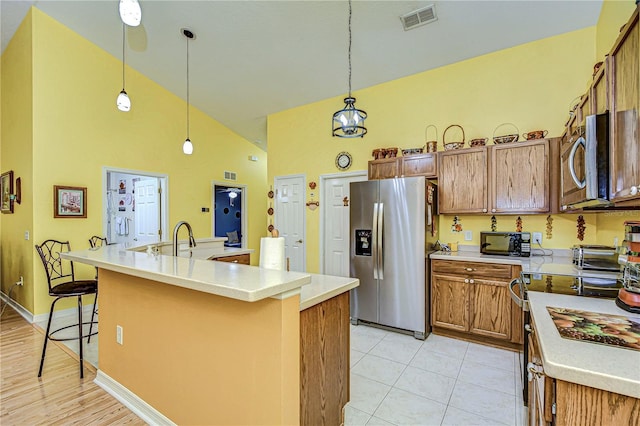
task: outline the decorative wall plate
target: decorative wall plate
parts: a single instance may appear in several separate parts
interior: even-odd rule
[[[268,193],[268,198],[272,198],[274,197],[274,193],[271,189]]]
[[[340,152],[337,156],[335,160],[335,164],[338,169],[341,170],[345,170],[349,169],[352,163],[352,159],[351,155],[347,152]]]

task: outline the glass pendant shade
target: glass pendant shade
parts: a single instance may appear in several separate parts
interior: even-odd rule
[[[125,90],[123,89],[119,94],[117,98],[117,107],[120,111],[127,112],[130,110],[131,106],[131,102],[129,97]]]
[[[183,146],[183,153],[187,155],[191,155],[193,152],[193,145],[189,138],[187,138],[184,143]]]
[[[138,0],[120,0],[119,5],[119,12],[122,22],[127,25],[132,26],[139,26],[141,22],[141,8]]]
[[[358,109],[354,106],[356,99],[353,97],[348,97],[344,99],[345,105],[344,109],[337,111],[333,116],[333,136],[347,138],[362,137],[367,133],[367,129],[364,126],[364,121],[367,117],[366,112]]]

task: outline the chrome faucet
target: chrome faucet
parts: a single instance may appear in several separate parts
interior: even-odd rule
[[[196,247],[196,244],[190,224],[185,221],[180,221],[175,225],[173,233],[173,252],[174,256],[178,256],[178,232],[181,226],[184,225],[186,226],[189,234],[189,247],[191,248]]]

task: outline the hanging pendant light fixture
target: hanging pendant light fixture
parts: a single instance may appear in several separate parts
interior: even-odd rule
[[[193,152],[193,145],[189,136],[190,118],[189,85],[189,40],[195,39],[195,34],[191,31],[185,28],[181,30],[182,34],[186,37],[186,70],[187,80],[186,103],[187,109],[186,113],[187,117],[187,137],[183,144],[183,153],[190,156]]]
[[[119,5],[119,13],[122,20],[124,24],[131,26],[136,26],[140,25],[141,21],[141,8],[138,0],[120,0]]]
[[[123,87],[120,93],[118,94],[116,103],[119,110],[124,112],[128,112],[131,107],[131,102],[125,89],[125,25],[123,22],[122,51],[122,67]]]
[[[352,12],[351,0],[349,0],[349,6],[348,29],[349,36],[348,59],[348,84],[349,88],[348,97],[344,99],[345,107],[333,114],[332,129],[332,135],[338,137],[347,138],[362,137],[368,132],[364,125],[364,121],[367,117],[366,112],[358,109],[354,106],[356,99],[351,94],[351,77],[352,69],[351,60],[352,32],[351,28]]]

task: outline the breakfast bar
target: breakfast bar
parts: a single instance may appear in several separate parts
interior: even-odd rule
[[[96,266],[99,271],[100,337],[97,383],[125,403],[146,421],[155,424],[298,424],[305,409],[300,390],[305,379],[303,367],[305,349],[301,347],[301,331],[324,328],[317,325],[305,323],[301,312],[321,309],[324,303],[339,303],[342,315],[330,324],[347,330],[341,350],[344,354],[335,365],[344,369],[346,380],[340,382],[343,389],[331,389],[333,393],[345,395],[338,403],[344,405],[348,399],[348,290],[358,285],[357,279],[273,270],[244,265],[131,251],[119,246],[108,246],[103,249],[65,253],[67,259]],[[327,385],[315,377],[314,387]],[[341,407],[325,407],[341,414]],[[314,359],[315,354],[307,353],[307,358]]]

